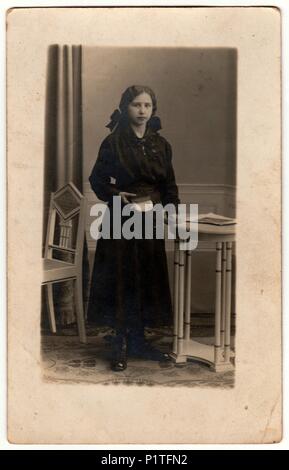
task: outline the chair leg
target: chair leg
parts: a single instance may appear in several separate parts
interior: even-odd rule
[[[86,343],[86,333],[85,328],[84,311],[83,306],[82,285],[82,280],[81,278],[77,278],[77,279],[72,282],[74,282],[75,302],[76,313],[78,329],[79,334],[80,342],[85,343]]]
[[[54,308],[53,295],[53,285],[51,284],[46,284],[45,287],[47,302],[48,311],[49,317],[50,328],[53,333],[56,333],[56,324]]]

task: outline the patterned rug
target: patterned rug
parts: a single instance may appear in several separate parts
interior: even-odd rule
[[[45,331],[42,338],[43,379],[49,382],[97,384],[110,385],[116,385],[121,384],[145,386],[166,386],[207,387],[232,388],[234,384],[234,371],[220,372],[216,373],[205,364],[194,360],[187,361],[185,364],[163,363],[132,358],[128,358],[128,368],[122,372],[114,372],[110,370],[112,330],[91,327],[87,332],[88,338],[87,344],[80,344],[74,329],[67,329],[56,335],[52,335]],[[146,330],[146,336],[152,344],[164,352],[170,352],[172,341],[172,333],[170,329],[154,330]],[[197,338],[194,334],[194,339],[205,344],[213,345],[213,336],[205,336],[201,335]],[[202,329],[203,333],[208,331]]]

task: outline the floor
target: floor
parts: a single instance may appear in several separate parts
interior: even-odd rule
[[[121,384],[145,386],[166,386],[173,387],[177,386],[196,387],[232,388],[234,384],[234,371],[221,372],[217,373],[212,370],[205,364],[191,360],[185,364],[161,363],[129,358],[127,370],[120,372],[114,372],[110,370],[110,362],[112,331],[102,328],[88,328],[88,338],[87,344],[80,344],[74,327],[60,331],[57,335],[51,335],[48,331],[44,331],[42,337],[43,378],[47,382],[102,384],[104,385]],[[169,352],[172,341],[172,331],[168,329],[157,330],[146,330],[146,336],[150,342],[164,352]],[[191,334],[195,340],[208,344],[213,344],[213,332],[211,328],[194,328]]]

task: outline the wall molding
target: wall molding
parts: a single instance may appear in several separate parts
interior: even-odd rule
[[[179,183],[178,186],[180,194],[190,194],[194,193],[201,194],[210,194],[215,193],[213,194],[219,193],[223,194],[225,190],[225,192],[230,192],[235,195],[236,191],[236,186],[227,184],[222,184],[208,183],[210,184],[202,183]],[[92,190],[89,182],[85,182],[83,185],[84,189],[84,194],[92,194],[95,199],[98,199],[95,195]]]
[[[221,192],[223,194],[225,189],[225,191],[230,191],[235,194],[236,188],[234,185],[223,184],[211,183],[180,183],[179,185],[178,183],[179,192],[182,193],[195,193],[193,192],[200,193],[217,193]]]

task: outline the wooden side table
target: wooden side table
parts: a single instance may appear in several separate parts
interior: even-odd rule
[[[198,241],[210,241],[216,244],[216,285],[215,308],[215,339],[214,346],[202,344],[194,340],[190,337],[191,315],[191,251],[182,249],[182,241],[175,240],[174,272],[174,331],[173,348],[171,356],[176,363],[186,362],[190,358],[207,363],[217,372],[227,370],[231,370],[233,367],[231,360],[232,353],[231,348],[231,312],[232,268],[232,246],[235,241],[235,225],[217,226],[206,224],[198,224]]]

